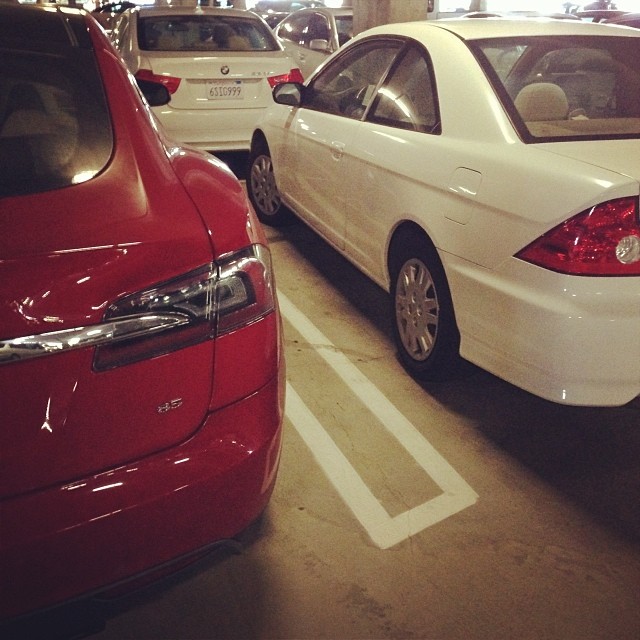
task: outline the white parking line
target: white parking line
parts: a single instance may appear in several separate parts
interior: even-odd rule
[[[283,315],[347,385],[388,431],[406,450],[431,479],[439,486],[443,493],[435,498],[395,516],[391,517],[371,491],[291,385],[287,386],[286,414],[339,494],[378,547],[386,549],[474,504],[479,496],[421,434],[359,369],[335,347],[313,323],[279,291],[278,295]]]

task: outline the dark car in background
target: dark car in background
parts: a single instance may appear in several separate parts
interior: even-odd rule
[[[0,617],[3,633],[27,614],[125,584],[138,575],[149,577],[232,540],[258,518],[269,501],[278,469],[284,398],[284,374],[278,311],[269,248],[239,182],[222,162],[203,152],[180,146],[166,137],[133,78],[96,21],[86,12],[74,9],[0,4],[0,319],[0,576]],[[139,83],[153,105],[169,100],[164,86],[143,80]]]

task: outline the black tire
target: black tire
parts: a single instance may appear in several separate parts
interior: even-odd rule
[[[260,221],[267,225],[276,227],[290,224],[294,218],[290,210],[283,205],[275,178],[271,156],[266,142],[252,146],[248,162],[247,193]]]
[[[400,360],[407,371],[417,379],[427,381],[440,381],[452,378],[458,371],[462,362],[459,353],[460,338],[456,323],[451,296],[444,269],[435,249],[426,238],[414,232],[399,237],[393,245],[390,256],[391,306],[393,333]]]

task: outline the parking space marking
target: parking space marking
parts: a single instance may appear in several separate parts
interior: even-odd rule
[[[398,442],[402,445],[424,471],[442,489],[442,494],[418,506],[392,517],[387,512],[292,386],[288,382],[286,412],[287,416],[338,493],[367,532],[374,544],[383,549],[389,548],[474,504],[479,496],[416,428],[352,362],[331,343],[328,339],[280,290],[278,294],[282,314],[325,361]]]

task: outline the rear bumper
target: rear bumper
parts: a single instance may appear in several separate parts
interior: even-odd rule
[[[178,447],[81,480],[3,502],[0,506],[2,533],[0,540],[0,618],[10,618],[104,589],[215,542],[235,536],[255,520],[266,507],[274,486],[279,462],[284,404],[283,373],[248,398],[210,414],[195,436]]]
[[[205,151],[222,151],[249,150],[251,137],[256,124],[265,111],[265,107],[257,108],[227,108],[192,110],[186,109],[171,109],[169,104],[167,107],[153,109],[170,137],[180,142]]]
[[[490,271],[447,255],[446,265],[461,335],[461,356],[515,385],[543,398],[562,404],[581,406],[617,406],[626,404],[640,395],[640,294],[637,277],[603,278],[571,276],[555,273],[513,258],[505,262],[499,271]]]

